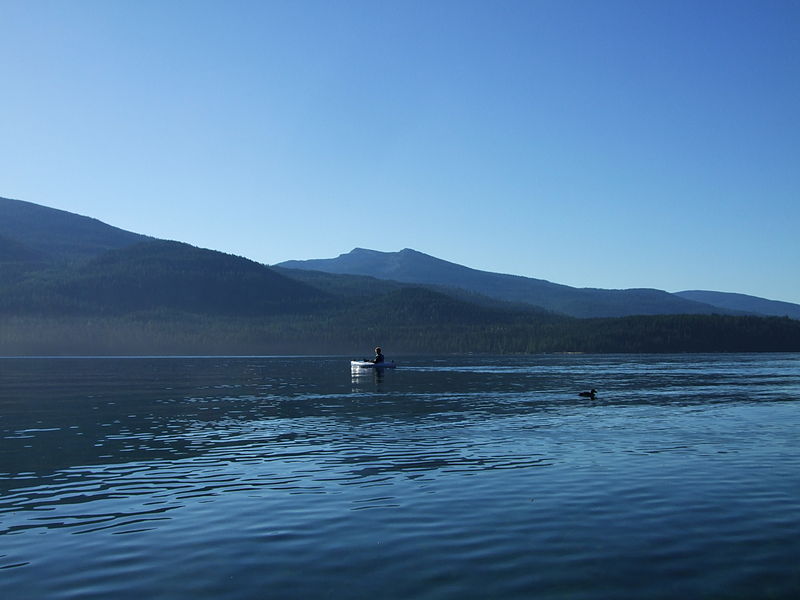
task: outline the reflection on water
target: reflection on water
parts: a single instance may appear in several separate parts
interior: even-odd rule
[[[265,590],[282,590],[275,597],[483,598],[793,597],[800,589],[800,461],[797,450],[800,355],[685,355],[681,356],[578,356],[405,358],[397,369],[351,371],[343,358],[0,359],[0,475],[0,593],[28,590],[30,597],[157,597],[262,598]],[[579,390],[598,388],[597,400],[578,397]]]

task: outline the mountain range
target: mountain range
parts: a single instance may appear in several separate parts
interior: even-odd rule
[[[501,300],[538,306],[551,311],[582,318],[666,314],[754,314],[800,318],[800,305],[743,295],[718,292],[685,291],[674,294],[654,289],[627,289],[621,290],[586,288],[576,288],[539,279],[482,271],[442,260],[408,248],[398,252],[383,252],[357,248],[336,258],[283,262],[276,266],[288,269],[312,270],[335,274],[361,275],[407,283],[434,285],[466,290]]]
[[[673,294],[658,290],[607,290],[574,288],[536,279],[479,271],[407,249],[394,253],[356,249],[335,259],[291,261],[270,267],[241,257],[125,231],[91,218],[22,201],[0,198],[0,354],[148,354],[337,353],[372,347],[379,339],[398,352],[533,352],[752,351],[785,350],[800,351],[800,320],[756,317],[770,312],[800,318],[799,305],[719,292],[685,292]]]

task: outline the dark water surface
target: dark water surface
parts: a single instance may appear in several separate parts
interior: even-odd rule
[[[799,598],[800,590],[800,355],[743,355],[473,357],[449,359],[399,358],[401,367],[393,371],[352,375],[347,358],[260,358],[0,359],[0,598],[148,599],[351,598],[424,599]],[[577,391],[598,388],[597,400],[578,398]]]

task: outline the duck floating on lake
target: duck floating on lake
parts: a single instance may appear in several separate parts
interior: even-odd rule
[[[596,399],[597,390],[594,388],[587,392],[581,392],[578,394],[580,397],[589,398],[593,400]]]

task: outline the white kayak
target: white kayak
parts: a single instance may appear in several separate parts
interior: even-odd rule
[[[381,363],[374,363],[370,361],[351,360],[351,369],[358,369],[365,368],[363,369],[378,368],[395,368],[396,364],[392,361],[385,361]]]

